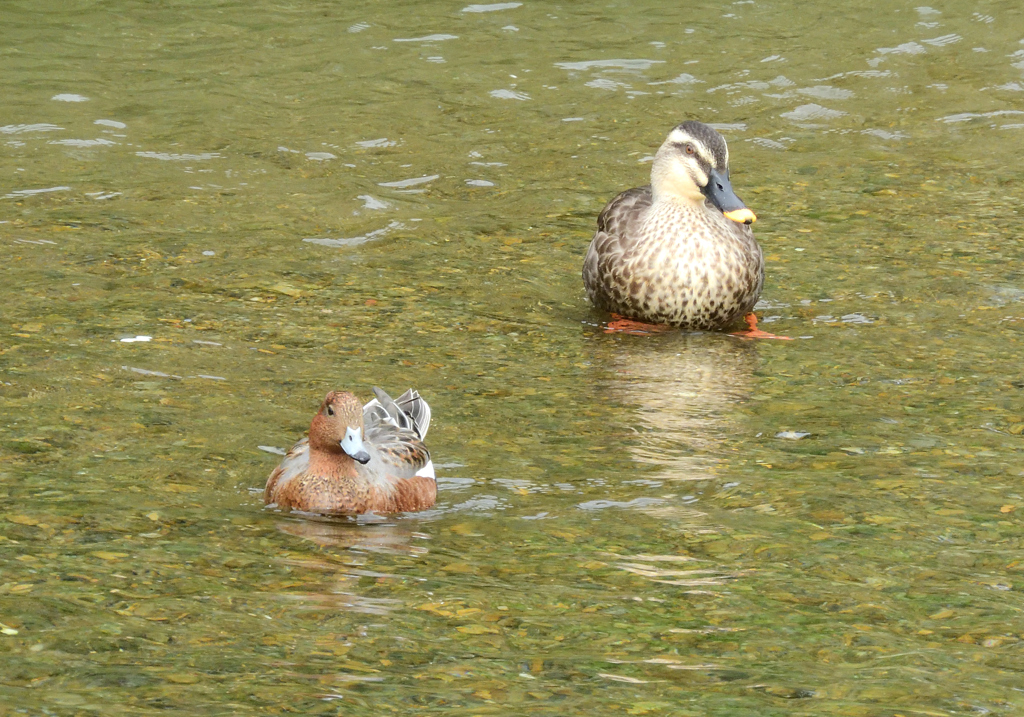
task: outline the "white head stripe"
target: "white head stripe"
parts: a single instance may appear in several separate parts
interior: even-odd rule
[[[670,140],[674,143],[689,143],[693,145],[698,155],[712,167],[716,167],[716,162],[714,157],[708,150],[704,143],[685,132],[676,128],[670,134]]]

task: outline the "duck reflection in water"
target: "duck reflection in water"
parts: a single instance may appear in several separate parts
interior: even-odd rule
[[[281,531],[308,541],[326,550],[276,559],[280,562],[293,568],[293,575],[304,582],[302,587],[292,586],[278,594],[279,599],[305,610],[335,610],[383,615],[404,604],[401,600],[365,596],[359,593],[359,581],[366,577],[382,580],[407,578],[374,570],[372,556],[376,554],[423,556],[429,551],[424,544],[429,536],[413,531],[410,526],[394,521],[336,518],[301,518],[281,514],[276,527]]]
[[[759,363],[757,344],[722,335],[702,333],[689,334],[673,333],[642,337],[620,336],[609,359],[609,366],[616,377],[609,387],[609,392],[637,410],[638,434],[630,449],[636,461],[664,468],[659,478],[671,481],[708,480],[736,435],[743,433],[743,414],[738,408],[750,398],[754,383],[754,372]]]
[[[636,463],[652,466],[653,470],[639,470],[637,478],[604,488],[618,499],[591,502],[638,511],[656,520],[658,525],[682,535],[716,533],[721,529],[700,507],[701,482],[711,484],[726,465],[747,425],[742,405],[751,398],[755,383],[754,372],[759,364],[758,344],[722,334],[673,332],[643,336],[602,336],[598,341],[603,355],[594,362],[608,370],[603,391],[632,410],[623,420],[637,432],[624,440],[625,449]],[[621,560],[615,567],[658,583],[678,586],[693,594],[713,594],[716,587],[740,576],[733,566],[709,556],[695,557],[684,539],[677,550],[655,555],[639,548],[608,556]],[[637,498],[637,484],[645,486]]]

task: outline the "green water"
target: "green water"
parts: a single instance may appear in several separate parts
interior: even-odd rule
[[[1024,10],[1015,2],[914,4],[757,2],[726,4],[525,2],[502,10],[441,2],[10,2],[0,7],[0,234],[4,271],[0,333],[0,714],[693,715],[1016,715],[1024,711],[1023,273],[1019,210],[1024,183]],[[761,218],[755,229],[768,261],[761,321],[795,341],[747,343],[722,335],[607,335],[587,304],[578,272],[600,208],[619,190],[646,182],[650,156],[674,124],[690,117],[717,124],[730,143],[733,186]],[[374,383],[394,393],[415,385],[435,409],[428,443],[440,472],[437,508],[374,525],[306,521],[263,510],[260,489],[279,458],[258,446],[286,447],[302,435],[326,390],[347,387],[368,398]]]

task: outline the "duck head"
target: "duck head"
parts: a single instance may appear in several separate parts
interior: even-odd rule
[[[654,159],[651,171],[652,188],[655,201],[662,199],[672,199],[692,204],[703,204],[706,200],[723,212],[724,216],[736,222],[749,225],[756,220],[756,216],[736,195],[729,182],[728,149],[724,138],[710,126],[696,121],[687,121],[674,128],[659,149]]]
[[[328,393],[310,427],[309,440],[311,448],[333,452],[342,452],[361,464],[368,463],[371,457],[364,444],[364,433],[363,410],[359,401],[352,393],[343,391],[333,391]]]

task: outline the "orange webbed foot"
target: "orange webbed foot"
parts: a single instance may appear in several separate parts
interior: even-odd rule
[[[632,320],[613,313],[613,320],[608,322],[604,329],[604,333],[623,333],[635,335],[646,335],[666,332],[672,330],[673,327],[666,325],[650,324]]]
[[[757,317],[753,312],[744,317],[748,327],[746,330],[734,332],[729,334],[746,340],[761,339],[792,340],[791,337],[782,336],[763,331],[757,328]]]

